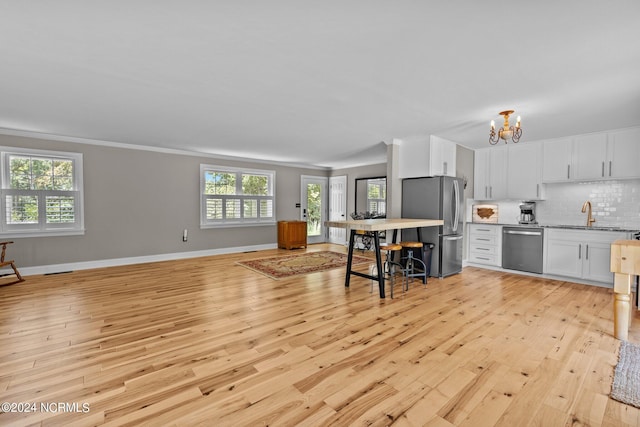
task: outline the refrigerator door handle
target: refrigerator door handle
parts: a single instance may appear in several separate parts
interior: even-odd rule
[[[443,236],[443,240],[449,241],[458,240],[462,239],[464,237],[461,235],[458,235],[454,236]]]
[[[453,184],[453,196],[452,201],[455,207],[454,211],[454,215],[452,227],[452,232],[457,232],[458,228],[458,222],[460,218],[460,214],[459,209],[460,211],[459,194],[459,188],[458,181],[454,179]]]

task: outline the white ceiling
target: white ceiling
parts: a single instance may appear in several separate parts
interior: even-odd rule
[[[640,0],[487,1],[341,0],[160,1],[0,0],[0,128],[10,131],[176,149],[297,164],[337,168],[386,160],[384,142],[432,133],[472,148],[488,146],[489,121],[502,122],[497,112],[513,108],[522,118],[523,142],[610,129],[640,125]]]

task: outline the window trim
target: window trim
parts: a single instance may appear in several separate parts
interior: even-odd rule
[[[6,238],[83,235],[85,231],[84,224],[83,160],[83,153],[56,151],[4,146],[0,146],[0,215],[0,236]],[[73,161],[73,190],[69,191],[43,190],[18,190],[9,188],[10,184],[10,176],[9,159],[11,155],[18,156],[40,156],[46,158],[57,158]],[[13,194],[30,194],[43,198],[49,195],[73,195],[75,199],[74,214],[77,220],[72,224],[51,224],[47,225],[46,220],[40,221],[36,224],[8,224],[6,220],[6,196]]]
[[[276,171],[270,170],[255,169],[206,164],[200,164],[200,229],[211,228],[257,226],[276,225]],[[231,195],[209,195],[205,194],[205,188],[206,184],[205,175],[206,172],[219,172],[232,173],[236,174],[236,183],[237,189],[242,183],[241,176],[244,174],[267,175],[270,194],[266,196],[237,194]],[[244,209],[243,199],[254,199],[258,200],[258,218],[246,218],[211,220],[207,219],[206,214],[206,200],[213,197],[218,198],[227,199],[240,199],[241,216]],[[259,218],[259,205],[261,200],[272,200],[272,216],[265,219]]]

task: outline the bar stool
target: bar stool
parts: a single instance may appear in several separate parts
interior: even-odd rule
[[[402,258],[404,265],[405,272],[404,276],[406,280],[405,290],[408,290],[409,286],[409,278],[421,277],[424,285],[426,285],[427,281],[427,271],[426,264],[420,258],[413,256],[413,251],[417,249],[422,250],[423,246],[423,242],[408,241],[404,242],[400,242],[401,247],[407,250],[407,256]],[[421,270],[422,271],[417,271],[416,267]]]
[[[403,282],[404,280],[405,269],[400,263],[393,261],[394,253],[402,250],[402,246],[398,244],[388,243],[384,243],[380,245],[380,251],[385,253],[385,260],[383,264],[383,274],[387,275],[389,276],[391,293],[391,299],[394,295],[394,279],[396,271],[396,268],[399,268],[403,275]],[[373,293],[373,288],[374,282],[372,279],[370,293]],[[375,268],[373,265],[372,271],[372,275]],[[404,291],[404,285],[403,287],[403,293]]]

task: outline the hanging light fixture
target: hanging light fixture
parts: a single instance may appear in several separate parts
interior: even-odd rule
[[[495,145],[502,139],[506,143],[510,140],[515,143],[518,142],[522,134],[521,124],[521,120],[520,116],[517,117],[517,121],[516,126],[510,126],[508,120],[510,115],[514,113],[514,110],[508,110],[498,113],[504,117],[504,123],[503,127],[499,129],[497,134],[495,128],[495,122],[493,119],[491,122],[491,128],[489,141],[491,145]]]

